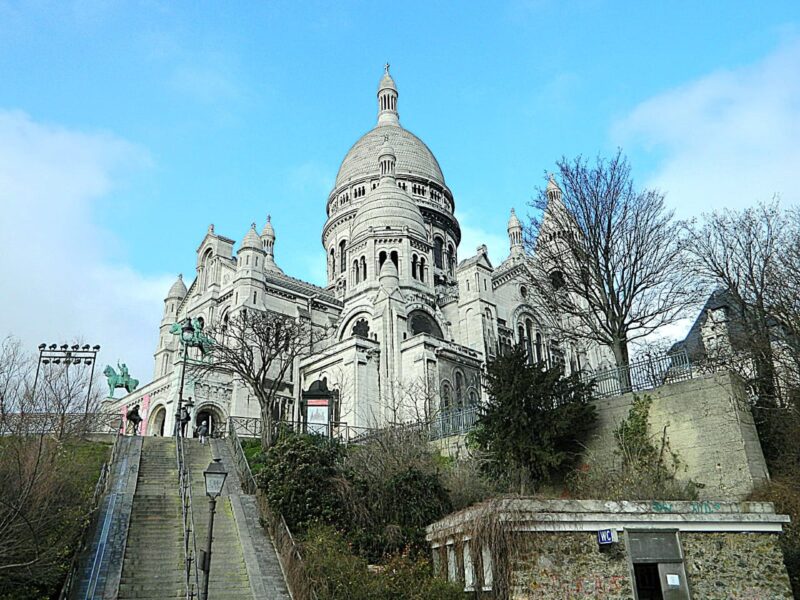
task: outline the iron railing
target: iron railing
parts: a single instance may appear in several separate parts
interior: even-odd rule
[[[467,433],[474,427],[479,415],[479,406],[472,406],[467,408],[445,411],[441,412],[427,424],[428,428],[429,438],[433,440],[458,435],[462,435]]]
[[[0,436],[7,435],[53,435],[60,437],[67,435],[102,434],[113,434],[122,427],[120,414],[100,412],[82,413],[16,412],[0,414]]]
[[[96,530],[98,510],[101,500],[108,490],[111,469],[115,462],[119,443],[121,427],[121,418],[117,416],[118,425],[117,430],[108,460],[103,464],[89,506],[89,513],[90,517],[85,523],[80,533],[78,546],[71,557],[70,568],[66,576],[58,597],[59,600],[65,600],[74,592],[73,587],[76,583],[80,562],[80,558],[91,542],[91,534]]]
[[[325,424],[304,423],[295,421],[282,420],[273,423],[276,440],[288,432],[317,434],[336,439],[345,443],[356,443],[365,439],[380,430],[373,428],[352,426],[343,421],[336,421]],[[235,435],[239,438],[257,438],[261,436],[262,428],[262,421],[260,417],[229,417],[228,428],[228,436]]]
[[[592,373],[582,373],[581,378],[584,382],[594,381],[595,386],[595,396],[600,397],[609,397],[632,392],[640,392],[656,388],[664,385],[692,379],[694,373],[686,350],[662,356],[652,357],[631,363],[626,366],[602,370]]]
[[[192,499],[191,473],[185,462],[184,439],[179,433],[176,437],[176,458],[178,470],[178,481],[181,504],[184,560],[185,599],[190,600],[194,599],[199,588],[199,575],[197,569],[197,552],[195,532]]]

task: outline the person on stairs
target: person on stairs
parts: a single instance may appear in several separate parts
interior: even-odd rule
[[[203,445],[205,444],[208,434],[208,423],[205,419],[198,429],[197,433],[200,439],[200,443]]]
[[[138,404],[131,408],[126,415],[126,418],[128,422],[133,436],[137,435],[138,431],[138,427],[142,420],[143,420],[139,413],[139,408]]]

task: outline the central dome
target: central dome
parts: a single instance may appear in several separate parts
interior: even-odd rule
[[[438,162],[426,144],[412,133],[399,125],[388,124],[379,125],[361,137],[351,148],[346,155],[339,169],[336,179],[335,189],[365,177],[378,177],[377,157],[386,137],[395,150],[397,160],[396,167],[396,175],[401,178],[406,175],[419,177],[431,180],[443,186],[445,185],[444,177]]]

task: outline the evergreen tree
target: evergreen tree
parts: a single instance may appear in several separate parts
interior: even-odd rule
[[[472,445],[486,454],[485,469],[494,476],[504,476],[519,484],[519,489],[524,492],[527,486],[550,480],[552,476],[574,465],[596,419],[591,384],[581,382],[577,374],[565,378],[560,367],[547,368],[542,364],[530,364],[525,348],[517,345],[512,350],[488,363],[485,383],[489,398],[488,402],[482,409],[475,429],[470,435]]]

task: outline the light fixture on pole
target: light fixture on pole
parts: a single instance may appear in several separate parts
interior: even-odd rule
[[[210,571],[211,553],[214,518],[217,499],[221,493],[228,473],[226,471],[219,458],[214,458],[204,472],[206,494],[209,498],[209,516],[206,549],[200,553],[200,568],[204,571],[203,581],[201,589],[201,600],[208,600],[208,591]]]
[[[33,385],[32,398],[36,402],[36,390],[40,373],[41,365],[59,365],[63,362],[67,369],[71,365],[81,365],[91,366],[91,372],[89,377],[84,414],[88,414],[95,365],[100,346],[96,345],[91,347],[87,344],[81,346],[77,344],[70,345],[66,344],[59,345],[41,343],[38,347],[39,352],[36,372]]]
[[[195,330],[192,323],[191,318],[187,317],[183,322],[181,329],[181,341],[184,346],[181,377],[177,407],[175,415],[175,437],[182,436],[180,423],[186,367],[188,355],[188,349],[190,342],[194,339]]]

